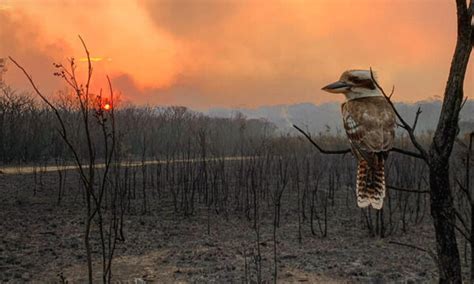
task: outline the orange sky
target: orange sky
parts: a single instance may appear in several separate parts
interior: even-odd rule
[[[345,69],[374,67],[386,88],[396,85],[395,100],[412,102],[442,95],[454,46],[456,29],[454,0],[294,0],[282,1],[260,0],[251,1],[215,0],[0,0],[0,57],[13,56],[27,68],[45,92],[50,93],[62,87],[61,82],[53,76],[52,62],[64,62],[67,57],[82,58],[83,54],[77,35],[82,35],[96,61],[94,65],[95,88],[103,83],[106,73],[112,77],[114,88],[122,93],[122,97],[138,104],[178,104],[200,109],[214,107],[248,107],[305,102],[321,103],[338,100],[342,97],[320,91],[321,87],[337,78]],[[7,82],[17,88],[26,88],[26,81],[11,63],[6,76]],[[470,64],[465,90],[467,95],[472,97],[474,88],[474,67]]]

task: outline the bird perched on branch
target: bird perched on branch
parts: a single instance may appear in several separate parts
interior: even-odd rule
[[[396,123],[396,117],[394,112],[387,100],[377,87],[373,80],[369,70],[350,70],[343,73],[338,81],[323,87],[322,90],[332,93],[341,93],[345,95],[346,100],[341,106],[344,127],[350,142],[353,154],[358,159],[358,168],[356,185],[357,201],[359,207],[366,207],[370,205],[377,210],[382,208],[386,189],[385,184],[384,163],[392,146],[394,140]]]

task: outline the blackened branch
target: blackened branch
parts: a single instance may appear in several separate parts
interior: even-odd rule
[[[414,133],[414,129],[418,120],[419,115],[421,114],[421,110],[419,108],[416,114],[415,121],[413,127],[408,124],[399,113],[391,100],[391,95],[392,97],[394,88],[391,93],[389,97],[383,89],[379,84],[375,78],[371,67],[370,69],[371,79],[379,90],[380,90],[383,95],[392,108],[394,112],[401,124],[401,127],[405,129],[408,133],[411,141],[419,153],[419,157],[428,162],[428,153],[423,147],[417,140]]]
[[[88,181],[84,174],[84,169],[83,169],[81,161],[77,152],[73,146],[70,139],[68,135],[67,129],[63,119],[58,109],[47,99],[39,89],[34,82],[31,75],[26,71],[27,70],[9,55],[9,58],[14,64],[17,68],[19,68],[26,77],[36,93],[40,97],[42,101],[46,103],[53,111],[60,124],[60,129],[58,129],[59,134],[72,152],[74,156],[75,161],[78,166],[80,174],[82,180],[87,183]]]
[[[421,108],[422,107],[418,107],[415,117],[415,119],[412,127],[413,131],[416,129],[417,124],[419,116],[422,113]]]
[[[428,190],[421,190],[407,189],[393,186],[389,185],[386,186],[386,187],[392,190],[404,192],[417,193],[424,194],[428,194],[431,192]]]
[[[321,153],[326,154],[346,154],[350,152],[351,151],[350,149],[336,150],[326,150],[322,148],[312,139],[310,135],[297,126],[295,125],[292,126],[296,129],[306,137]]]
[[[350,149],[334,150],[328,150],[324,149],[317,144],[311,137],[310,134],[307,133],[297,126],[295,125],[294,125],[292,126],[296,129],[306,137],[312,145],[316,147],[321,153],[326,154],[343,154],[343,155],[348,153],[352,151]],[[399,148],[394,147],[390,149],[391,152],[395,152],[409,156],[422,159],[423,157],[421,154],[407,150]]]
[[[390,149],[390,152],[396,152],[405,155],[420,159],[424,159],[423,156],[419,153],[418,153],[411,151],[395,147],[394,147]]]

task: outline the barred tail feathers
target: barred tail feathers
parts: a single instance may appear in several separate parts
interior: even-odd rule
[[[358,165],[357,180],[356,189],[358,206],[362,208],[366,207],[370,205],[375,209],[381,209],[383,205],[383,201],[385,194],[385,188],[384,159],[380,159],[375,166],[369,167],[368,162],[364,160],[360,160]]]

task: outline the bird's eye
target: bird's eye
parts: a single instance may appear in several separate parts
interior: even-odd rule
[[[373,90],[375,89],[375,86],[372,80],[370,79],[362,79],[355,76],[350,76],[349,75],[348,80],[352,82],[359,87],[367,88]]]
[[[348,79],[350,81],[356,84],[357,84],[361,83],[361,79],[357,78],[359,77],[353,76],[349,76]]]

